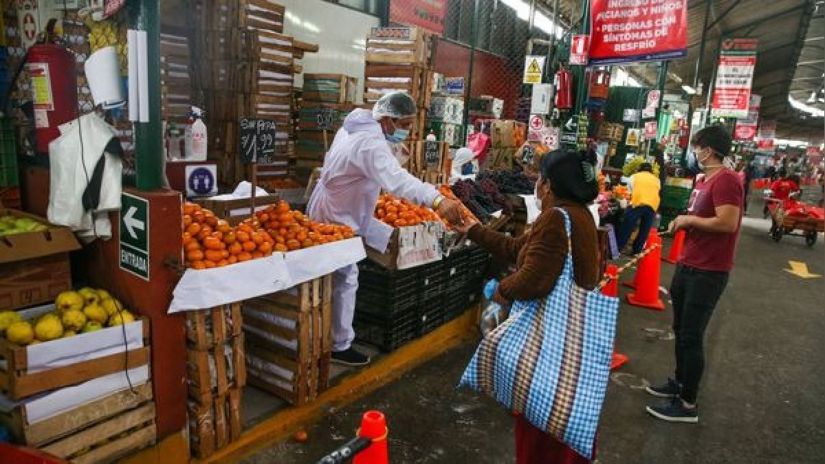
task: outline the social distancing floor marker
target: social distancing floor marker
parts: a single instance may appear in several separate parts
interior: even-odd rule
[[[790,268],[782,269],[789,273],[797,276],[803,279],[809,279],[822,277],[822,275],[816,274],[810,272],[806,263],[804,262],[790,260],[788,261]]]

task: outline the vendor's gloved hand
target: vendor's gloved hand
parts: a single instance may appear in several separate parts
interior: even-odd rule
[[[507,299],[502,295],[501,294],[498,288],[497,287],[496,291],[493,296],[493,301],[503,306],[504,307],[508,307],[511,303],[511,301]]]
[[[438,214],[446,219],[452,226],[457,227],[463,225],[464,221],[461,212],[461,203],[456,200],[450,198],[446,198],[438,205]]]

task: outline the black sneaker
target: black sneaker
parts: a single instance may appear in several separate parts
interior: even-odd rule
[[[343,365],[350,366],[363,366],[369,364],[370,360],[370,357],[359,352],[352,347],[344,351],[336,352],[331,353],[332,362]]]
[[[681,392],[681,386],[677,381],[669,377],[665,384],[654,386],[646,386],[645,391],[651,395],[660,398],[677,398]]]
[[[685,407],[682,400],[678,398],[675,398],[670,401],[661,405],[651,406],[646,406],[646,411],[651,415],[659,419],[670,422],[681,423],[698,423],[698,407],[689,408]]]

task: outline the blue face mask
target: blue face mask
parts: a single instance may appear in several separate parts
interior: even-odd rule
[[[384,135],[386,140],[391,143],[398,143],[402,142],[408,138],[410,130],[396,128],[393,134],[389,135]]]
[[[693,148],[691,146],[688,150],[686,158],[686,165],[688,170],[693,173],[697,173],[701,171],[697,158],[696,154]]]

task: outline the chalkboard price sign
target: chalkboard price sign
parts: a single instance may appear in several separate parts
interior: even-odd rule
[[[240,145],[240,155],[244,163],[250,163],[257,162],[259,158],[270,156],[275,153],[276,131],[276,121],[268,120],[245,118],[240,118],[240,129],[239,139]]]
[[[317,120],[318,130],[331,130],[333,127],[333,122],[335,115],[335,110],[331,108],[320,108],[317,114]]]
[[[440,155],[439,153],[440,143],[436,141],[425,141],[424,148],[424,158],[425,162],[428,167],[437,167],[440,163]]]

